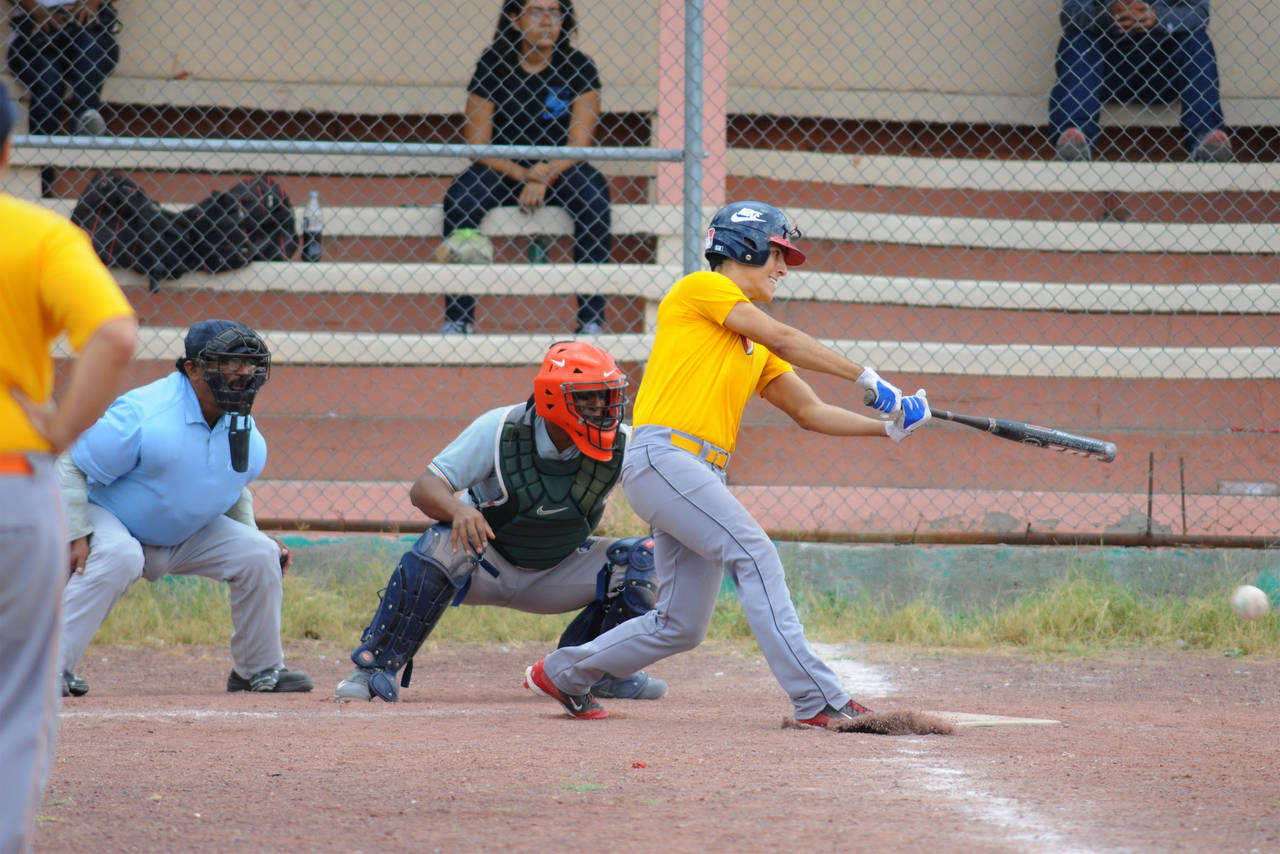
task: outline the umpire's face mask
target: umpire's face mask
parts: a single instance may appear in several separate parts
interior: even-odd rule
[[[229,448],[232,467],[237,472],[247,472],[249,457],[249,441],[252,429],[248,416],[258,389],[264,384],[269,374],[269,365],[262,356],[229,354],[202,363],[202,375],[219,407],[229,415]]]

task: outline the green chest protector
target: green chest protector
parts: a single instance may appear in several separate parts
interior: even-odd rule
[[[534,433],[532,407],[514,409],[503,426],[498,448],[497,473],[506,499],[500,503],[479,508],[497,536],[491,546],[515,566],[536,570],[551,568],[563,560],[590,536],[603,514],[606,496],[618,480],[626,439],[620,430],[616,436],[611,459],[600,462],[584,455],[568,461],[548,460],[537,455]]]

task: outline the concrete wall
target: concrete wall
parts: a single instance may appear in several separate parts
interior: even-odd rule
[[[1013,97],[1042,96],[1053,83],[1052,59],[1058,33],[1058,0],[868,0],[843,4],[801,0],[787,3],[730,3],[729,86],[738,89],[952,93]],[[320,0],[172,0],[160,3],[121,2],[123,52],[118,76],[166,79],[181,71],[203,79],[462,88],[480,51],[489,40],[500,5],[499,1],[428,3],[394,0],[359,3],[331,3]],[[596,0],[580,3],[580,46],[597,59],[606,86],[655,90],[657,79],[659,0]],[[1280,98],[1280,7],[1255,0],[1216,0],[1211,28],[1220,59],[1224,97]]]

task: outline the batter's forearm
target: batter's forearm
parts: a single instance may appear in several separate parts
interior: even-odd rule
[[[864,367],[852,361],[826,346],[807,334],[787,326],[786,331],[774,342],[767,344],[774,353],[796,367],[816,371],[854,381],[862,374]]]
[[[798,425],[807,430],[828,435],[852,437],[857,436],[871,436],[884,437],[886,433],[883,421],[828,404],[824,404],[809,411],[798,413],[794,419]]]

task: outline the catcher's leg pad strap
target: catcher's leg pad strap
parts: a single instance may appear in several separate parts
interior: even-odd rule
[[[380,596],[379,608],[362,635],[362,642],[350,655],[357,666],[378,669],[370,678],[370,688],[381,698],[394,702],[398,695],[395,684],[395,673],[406,668],[400,686],[408,687],[411,669],[406,665],[425,641],[454,596],[459,586],[475,567],[469,559],[464,566],[459,564],[449,545],[449,529],[445,526],[436,526],[427,531],[401,559]],[[443,550],[449,561],[445,564],[436,557]]]
[[[597,578],[597,598],[579,613],[565,629],[558,643],[559,647],[582,645],[624,621],[652,610],[656,606],[657,590],[652,538],[633,537],[618,540],[606,553],[610,563],[602,568]],[[609,583],[615,567],[625,567],[622,584],[610,592]]]
[[[651,611],[656,605],[658,591],[654,558],[654,542],[652,538],[630,538],[619,541],[610,551],[610,557],[616,565],[625,562],[625,570],[621,587],[606,599],[606,608],[600,629],[602,633],[627,620]],[[624,544],[626,551],[621,560],[614,559],[614,551],[620,551]]]

